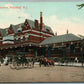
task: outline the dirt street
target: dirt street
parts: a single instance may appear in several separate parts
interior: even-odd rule
[[[1,67],[0,65],[0,82],[84,82],[84,68],[82,67],[74,67],[62,66],[58,66],[44,67],[45,66],[39,67],[39,65],[35,65],[35,67],[31,69],[27,68],[26,69],[22,69],[18,70],[12,69],[8,66],[6,66],[2,65]]]

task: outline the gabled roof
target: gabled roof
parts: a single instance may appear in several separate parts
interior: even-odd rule
[[[21,25],[22,29],[24,25],[24,23],[20,23],[20,24],[14,25],[12,25],[13,29],[15,34],[19,32],[17,30],[19,26],[20,25]],[[35,28],[35,22],[31,20],[27,19],[28,22],[31,28]],[[5,29],[9,29],[9,27],[4,29],[1,28],[0,31],[2,35],[2,36],[6,36],[8,34],[5,33]],[[44,28],[45,26],[44,31],[48,31],[45,29],[49,29],[51,34],[52,33],[53,33],[52,29],[48,26],[45,25]],[[40,23],[38,23],[39,28],[40,30]]]
[[[19,25],[21,25],[22,29],[24,25],[24,23],[19,23],[21,24],[14,25],[12,25],[12,27],[14,31],[15,34],[19,32],[17,31],[19,27]]]
[[[68,42],[73,41],[82,40],[82,39],[73,34],[63,34],[65,35],[54,36],[46,38],[45,40],[40,43],[40,45],[52,44],[57,43]]]

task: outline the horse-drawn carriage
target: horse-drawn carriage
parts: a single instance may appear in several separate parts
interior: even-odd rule
[[[32,57],[31,59],[27,59],[25,56],[25,54],[18,52],[20,53],[15,53],[13,56],[9,55],[8,56],[9,60],[10,68],[16,69],[27,68],[32,68],[33,66]]]

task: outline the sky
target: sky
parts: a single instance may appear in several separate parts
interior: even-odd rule
[[[66,34],[67,28],[70,34],[71,33],[72,33],[76,35],[81,34],[79,35],[84,35],[84,8],[83,8],[79,10],[77,6],[75,6],[84,2],[0,2],[0,28],[6,28],[10,26],[10,24],[16,25],[17,24],[22,23],[26,20],[24,19],[29,19],[34,21],[35,19],[39,20],[40,23],[40,12],[43,12],[43,23],[46,25],[50,26],[54,33],[57,32],[58,35]],[[10,8],[12,7],[18,7],[16,8]]]

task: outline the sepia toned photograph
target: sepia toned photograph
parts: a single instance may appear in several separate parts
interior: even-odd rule
[[[77,1],[73,0],[65,1],[67,0],[51,0],[53,1],[47,0],[38,0],[34,1],[34,0],[19,1],[15,1],[13,0],[13,2],[8,0],[8,1],[3,0],[3,1],[4,2],[0,1],[0,83],[60,83],[65,83],[78,82],[83,83],[84,81],[84,2],[81,0]]]

